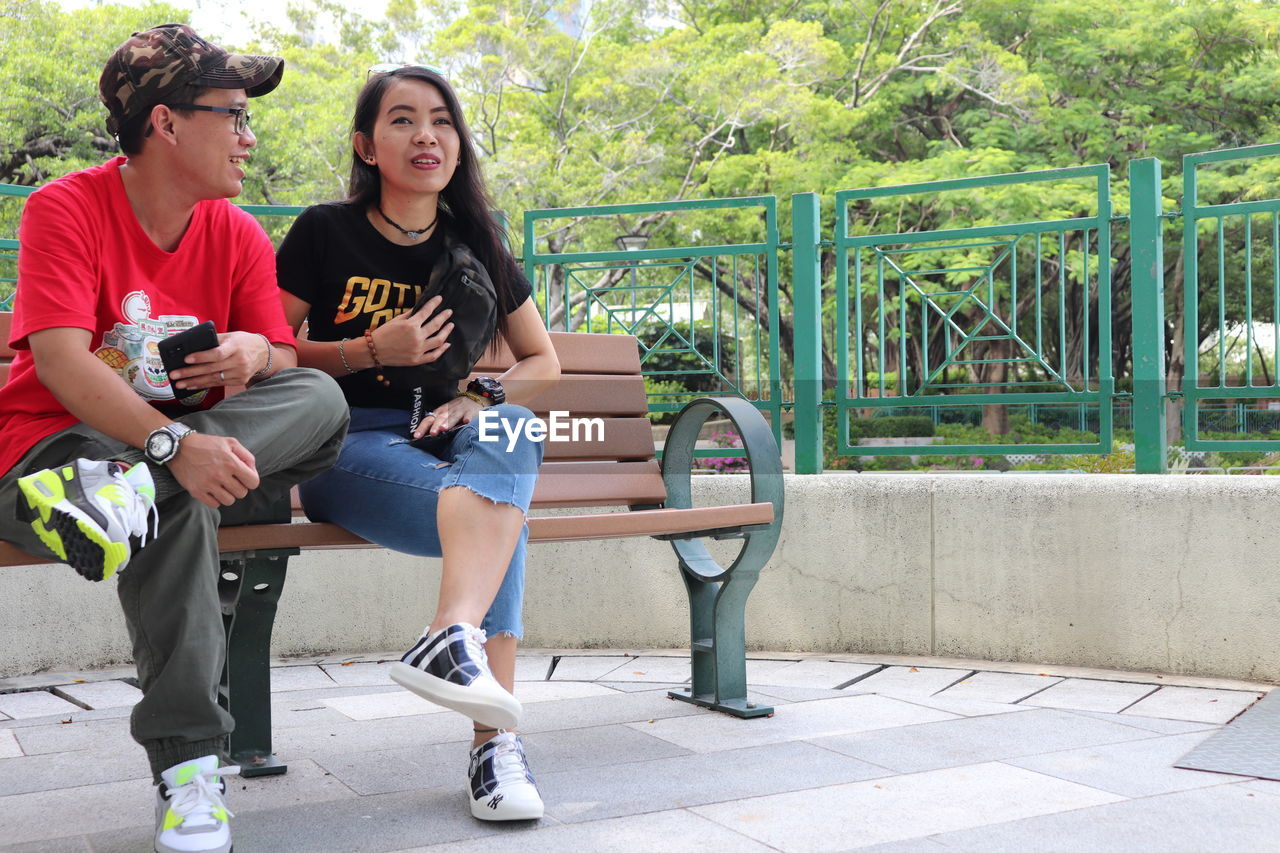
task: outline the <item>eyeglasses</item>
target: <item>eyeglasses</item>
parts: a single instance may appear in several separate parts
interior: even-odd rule
[[[184,109],[234,115],[235,119],[233,130],[236,135],[241,135],[250,129],[251,115],[246,108],[233,108],[192,104],[173,104],[169,106],[173,109]]]
[[[381,63],[370,67],[367,73],[366,80],[377,74],[384,74],[393,72],[402,68],[421,68],[441,76],[445,76],[443,70],[432,66],[413,63]]]

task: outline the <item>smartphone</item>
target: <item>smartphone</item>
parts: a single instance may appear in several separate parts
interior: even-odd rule
[[[171,372],[186,366],[185,358],[189,354],[215,348],[219,343],[213,321],[206,321],[197,325],[159,341],[156,345],[166,372]],[[182,399],[207,389],[198,388],[176,388],[171,379],[171,387],[176,399]]]

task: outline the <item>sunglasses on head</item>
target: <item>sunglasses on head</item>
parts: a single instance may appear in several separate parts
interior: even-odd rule
[[[402,68],[421,68],[441,76],[445,76],[443,70],[432,66],[414,63],[382,63],[369,67],[366,78],[367,80],[378,74],[384,74],[393,72]]]

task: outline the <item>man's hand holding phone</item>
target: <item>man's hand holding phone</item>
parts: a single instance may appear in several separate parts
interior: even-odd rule
[[[176,396],[180,398],[208,388],[233,385],[247,385],[252,377],[268,364],[269,343],[260,335],[241,331],[215,334],[212,322],[206,322],[161,341],[158,346]]]

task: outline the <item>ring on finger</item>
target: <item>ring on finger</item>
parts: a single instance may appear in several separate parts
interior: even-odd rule
[[[225,372],[220,370],[219,375],[220,381],[225,382]]]

